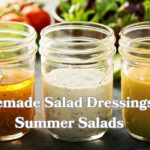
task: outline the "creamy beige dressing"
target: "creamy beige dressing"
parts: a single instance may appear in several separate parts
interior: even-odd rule
[[[91,96],[97,98],[95,99],[103,100],[107,100],[112,99],[112,77],[109,71],[109,73],[104,72],[97,69],[57,69],[52,71],[44,76],[43,75],[44,85],[44,97],[49,97],[47,96],[53,97],[54,100],[61,100],[63,96],[67,98],[66,99],[72,100],[76,100],[80,97],[82,96],[83,98],[83,107],[81,108],[45,108],[46,120],[61,120],[59,121],[66,120],[75,120],[75,123],[72,129],[49,129],[53,134],[58,135],[62,137],[83,138],[89,137],[100,134],[105,133],[106,129],[87,129],[89,128],[84,129],[78,128],[79,118],[82,117],[86,117],[90,120],[95,120],[97,116],[98,118],[99,116],[101,120],[108,120],[108,122],[111,117],[112,111],[110,108],[87,108],[86,105],[86,101],[88,96]]]

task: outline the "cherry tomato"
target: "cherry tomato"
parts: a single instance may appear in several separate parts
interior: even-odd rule
[[[37,32],[39,32],[45,27],[51,23],[51,20],[49,14],[44,10],[40,8],[35,5],[27,5],[23,7],[21,11],[24,16],[29,20],[30,25],[31,25],[35,28]]]

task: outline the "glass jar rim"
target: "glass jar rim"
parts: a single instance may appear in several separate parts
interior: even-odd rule
[[[74,21],[72,22],[68,22],[58,23],[45,27],[41,32],[41,36],[47,39],[51,39],[48,37],[47,38],[47,34],[54,31],[64,29],[75,29],[75,27],[77,28],[81,27],[83,29],[88,29],[92,28],[91,29],[99,32],[102,31],[105,33],[107,33],[106,35],[108,36],[104,38],[99,40],[100,41],[107,41],[109,38],[114,36],[114,32],[113,29],[108,26],[107,26],[103,24],[91,22],[78,21]],[[86,44],[88,43],[82,42],[79,43],[81,44]],[[72,44],[71,42],[68,44]],[[55,40],[56,42],[58,41],[56,40]],[[78,43],[74,43],[77,44],[78,44]],[[61,42],[60,40],[59,42]],[[91,42],[93,42],[92,40]]]
[[[138,41],[135,39],[128,36],[127,37],[127,33],[131,33],[130,32],[142,29],[146,28],[144,29],[149,29],[150,31],[150,21],[144,21],[142,22],[134,23],[127,26],[122,29],[119,34],[121,38],[120,40],[121,41],[121,39],[127,40],[131,42],[138,43],[136,44],[140,43],[138,44],[150,45],[150,43],[148,43],[144,41]],[[119,45],[122,45],[122,43],[120,42],[121,44]]]
[[[135,23],[127,26],[123,28],[120,32],[120,37],[121,37],[119,41],[119,50],[120,54],[124,57],[141,61],[150,61],[150,27],[150,21],[145,21],[143,22]]]
[[[47,34],[54,31],[65,29],[75,29],[80,28],[90,30],[88,29],[99,32],[101,31],[108,36],[105,37],[105,38],[94,41],[91,41],[87,43],[90,44],[94,43],[103,42],[105,43],[106,40],[106,44],[108,44],[108,40],[112,39],[112,43],[115,42],[115,38],[113,29],[105,25],[98,23],[91,22],[79,21],[71,21],[73,22],[68,22],[58,23],[45,27],[41,32],[41,37],[42,37],[47,40],[50,40],[48,36],[47,38]],[[68,40],[65,44],[70,45],[74,44],[77,45],[87,45],[87,44],[86,42],[81,42],[80,40],[80,43],[76,43],[69,41]],[[58,43],[58,42],[64,45],[64,40],[63,42],[56,39],[53,41],[51,38],[51,43]]]
[[[94,55],[99,53],[99,58],[106,57],[107,57],[114,54],[115,52],[115,46],[114,48],[115,38],[114,31],[109,27],[105,25],[91,22],[74,21],[76,22],[69,22],[59,23],[52,25],[49,26],[43,29],[41,33],[40,48],[40,54],[52,60],[52,59],[56,61],[58,59],[56,58],[51,58],[57,53],[57,57],[61,55],[65,56],[71,56],[75,57],[83,55],[93,55],[93,59],[94,59]],[[64,41],[63,37],[67,38],[67,40],[65,39]],[[103,53],[102,56],[100,53]],[[60,61],[64,61],[66,60],[62,60]],[[65,33],[66,37],[64,35]],[[63,50],[61,49],[64,48]],[[80,60],[75,60],[78,61]]]
[[[22,47],[24,47],[24,45],[25,45],[36,39],[37,35],[37,34],[34,28],[31,26],[27,24],[19,22],[11,21],[0,21],[0,33],[2,33],[6,31],[9,33],[11,33],[13,31],[18,34],[26,36],[26,37],[22,39],[18,38],[17,41],[18,43],[19,41],[19,44],[13,47],[14,46],[9,47],[9,44],[6,50],[4,46],[5,51],[13,51],[14,49],[18,49]],[[23,27],[27,29],[24,31],[20,31],[22,30],[17,29],[17,25],[19,25],[18,29],[19,27]],[[0,52],[2,52],[2,49],[0,49]],[[8,36],[7,38],[4,39],[7,40]],[[3,27],[5,27],[4,29]],[[6,30],[6,26],[7,28]],[[28,29],[28,33],[27,31]],[[1,39],[0,41],[1,43]],[[2,26],[2,29],[1,28]],[[14,28],[11,28],[12,27]]]
[[[37,52],[37,48],[35,40],[36,40],[37,34],[34,28],[31,26],[27,24],[18,22],[6,21],[0,21],[0,58],[0,62],[1,64],[10,62],[17,62],[25,60],[33,56]],[[30,46],[29,50],[25,51],[25,47],[26,48]]]

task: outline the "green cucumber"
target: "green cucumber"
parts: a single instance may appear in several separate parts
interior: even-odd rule
[[[121,78],[121,58],[118,52],[114,57],[114,81],[119,81]]]

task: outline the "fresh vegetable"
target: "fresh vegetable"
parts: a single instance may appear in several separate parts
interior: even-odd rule
[[[36,32],[40,32],[44,27],[49,25],[50,23],[50,18],[48,13],[42,9],[34,5],[26,5],[28,6],[24,6],[22,10],[21,10],[23,15],[29,20],[30,25],[31,25],[38,31]]]
[[[0,20],[11,21],[24,22],[29,24],[33,26],[36,30],[39,33],[43,28],[51,23],[51,19],[49,14],[43,9],[44,4],[37,1],[21,0],[12,0],[11,3],[8,4],[3,7],[0,8]]]
[[[11,12],[13,13],[10,13],[6,14],[1,17],[1,20],[8,21],[15,21],[20,22],[29,23],[28,19],[24,16],[23,15],[19,15],[15,13]]]
[[[86,10],[86,8],[88,5],[88,1],[86,0],[74,0],[70,1],[70,3],[62,1],[62,3],[60,3],[60,8],[62,12],[61,16],[66,20],[71,21],[87,21],[89,16],[92,15],[94,15],[95,11],[91,9]]]
[[[146,0],[144,1],[144,5],[146,12],[144,18],[145,20],[149,20],[150,22],[150,0]]]
[[[119,54],[117,53],[114,57],[114,79],[115,81],[119,81],[120,80],[121,66],[121,58]]]
[[[108,25],[113,28],[119,28],[119,29],[126,25],[136,22],[144,20],[150,20],[150,0],[91,0],[65,0],[67,1],[61,0],[61,2],[57,10],[62,18],[68,21],[89,21],[101,23]]]

